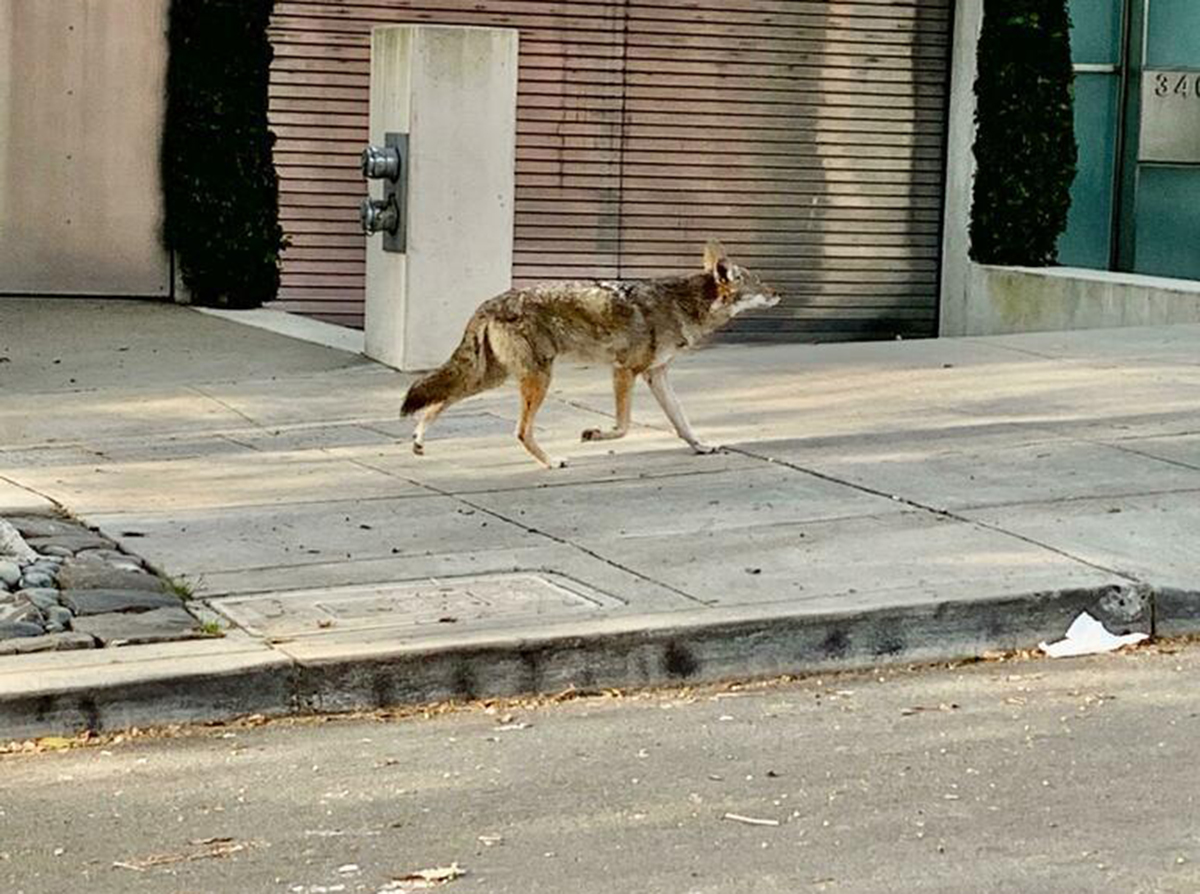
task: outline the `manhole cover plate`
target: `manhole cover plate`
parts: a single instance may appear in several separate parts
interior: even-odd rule
[[[468,577],[459,577],[276,592],[258,595],[216,598],[209,602],[212,607],[253,634],[273,638],[347,630],[468,624],[475,622],[515,622],[571,616],[622,607],[624,602],[566,577],[551,573],[513,573]]]

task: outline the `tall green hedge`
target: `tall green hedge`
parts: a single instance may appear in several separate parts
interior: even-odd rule
[[[167,102],[161,158],[165,206],[164,239],[167,248],[175,251],[183,279],[195,303],[226,307],[255,307],[276,297],[279,285],[279,267],[284,238],[278,219],[278,182],[272,159],[273,136],[268,127],[268,81],[272,50],[266,31],[275,0],[171,0],[168,40]]]
[[[1066,226],[1077,156],[1073,122],[1073,81],[1067,0],[984,0],[984,16],[978,51],[976,134],[974,153],[978,163],[970,225],[971,257],[982,263],[1041,266],[1057,261],[1057,241]]]

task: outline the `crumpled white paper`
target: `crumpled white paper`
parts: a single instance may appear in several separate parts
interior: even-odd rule
[[[1050,657],[1067,657],[1108,652],[1113,651],[1123,646],[1139,643],[1149,638],[1146,633],[1133,633],[1122,635],[1114,635],[1106,629],[1103,624],[1088,613],[1083,611],[1072,623],[1068,629],[1064,638],[1053,643],[1041,642],[1038,647]]]

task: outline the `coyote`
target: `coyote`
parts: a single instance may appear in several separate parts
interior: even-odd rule
[[[701,442],[692,429],[668,380],[667,369],[672,358],[748,309],[776,306],[781,296],[747,270],[731,262],[719,242],[713,240],[705,246],[702,274],[639,281],[545,283],[508,291],[483,303],[468,321],[462,341],[443,365],[412,385],[404,398],[402,415],[424,410],[412,437],[413,453],[424,454],[424,434],[441,412],[454,403],[502,384],[512,374],[519,382],[521,409],[515,436],[538,463],[547,468],[563,467],[566,463],[548,457],[534,439],[534,418],[547,394],[554,360],[560,356],[612,364],[616,409],[616,426],[609,430],[589,429],[582,432],[583,441],[623,438],[630,426],[632,389],[638,375],[643,376],[678,435],[698,453],[709,453],[716,449]]]

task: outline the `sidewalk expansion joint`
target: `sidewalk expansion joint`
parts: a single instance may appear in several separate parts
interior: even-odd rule
[[[1021,355],[1068,365],[1074,362],[1081,362],[1086,365],[1090,365],[1088,361],[1073,361],[1068,358],[1059,357],[1028,348],[1023,348],[1004,343],[999,343],[992,338],[984,337],[989,346],[1002,350]]]
[[[1194,464],[1179,460],[1168,458],[1123,446],[1119,443],[1105,442],[1095,442],[1122,452],[1134,455],[1194,471],[1200,472],[1200,465]],[[1180,492],[1186,492],[1197,489],[1186,488]]]
[[[708,607],[708,603],[685,591],[622,564],[587,547],[546,531],[534,528],[495,510],[468,499],[464,496],[424,482],[375,467],[364,461],[351,458],[352,463],[390,476],[427,490],[434,494],[450,498],[463,505],[536,536],[582,553],[615,569],[670,591],[696,605]]]
[[[1167,437],[1194,437],[1200,434],[1200,429],[1184,429],[1186,430],[1166,433],[1143,434],[1116,436],[1112,436],[1104,440],[1099,442],[1112,444],[1157,439]]]
[[[930,514],[1003,535],[1053,553],[1069,560],[1124,579],[1136,584],[1144,584],[1142,580],[1134,575],[1093,562],[1059,548],[1024,535],[978,520],[966,517],[950,510],[927,505],[912,499],[873,488],[801,466],[795,463],[758,454],[743,448],[723,447],[724,450],[780,466],[835,484],[853,489],[863,493],[883,498]]]
[[[387,553],[356,555],[351,558],[324,558],[314,555],[312,559],[278,564],[244,566],[235,568],[201,568],[188,573],[187,578],[195,580],[198,584],[203,583],[205,576],[226,573],[249,574],[260,574],[268,572],[279,572],[298,569],[310,569],[333,564],[348,565],[385,562],[415,557],[441,557],[454,555],[458,550],[447,549],[443,551],[426,550],[410,553]],[[261,589],[240,590],[235,593],[220,591],[203,593],[200,598],[222,598],[232,595],[242,596],[273,592],[279,588],[268,584]],[[480,554],[506,551],[510,547],[492,546],[475,550]]]
[[[1143,490],[1128,492],[1058,496],[1051,499],[1041,499],[973,504],[965,509],[972,512],[981,510],[1036,506],[1065,505],[1094,501],[1110,501],[1131,500],[1146,497],[1156,497],[1200,493],[1200,486],[1196,487],[1186,487],[1157,490]]]
[[[192,391],[208,400],[210,400],[227,410],[244,419],[253,426],[258,429],[266,431],[269,427],[238,409],[227,402],[207,392],[199,386],[195,385],[187,385],[186,389]]]
[[[252,443],[246,442],[240,440],[232,434],[220,432],[216,432],[214,437],[236,446],[256,452],[262,453],[266,453],[263,448]]]
[[[422,500],[431,498],[439,495],[435,493],[411,493],[379,496],[339,497],[322,498],[307,500],[272,501],[247,503],[210,507],[205,510],[218,514],[231,514],[239,511],[296,507],[306,507],[352,503],[357,504],[379,503],[403,500]],[[119,518],[123,516],[138,518],[157,513],[171,519],[176,510],[169,508],[161,510],[127,509],[112,509],[101,507],[87,511],[88,515],[110,518]],[[355,462],[352,460],[338,460],[348,462]],[[178,460],[167,460],[167,462],[175,462]],[[384,474],[381,470],[373,469]]]
[[[457,493],[467,496],[474,495],[501,494],[529,490],[539,491],[593,484],[626,484],[634,482],[643,482],[718,475],[728,473],[731,469],[721,468],[708,469],[695,468],[687,470],[655,472],[652,476],[634,472],[626,474],[618,474],[602,480],[558,480],[542,482],[535,485],[523,484],[516,484],[509,486],[493,485],[458,491]]]
[[[67,512],[66,507],[58,500],[32,487],[5,475],[0,475],[0,481],[11,485],[27,492],[47,501],[60,512]]]

